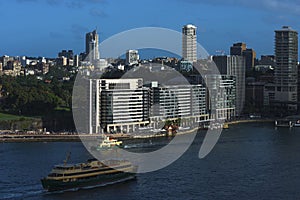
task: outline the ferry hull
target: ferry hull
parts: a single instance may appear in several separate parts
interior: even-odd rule
[[[98,187],[110,184],[112,184],[126,181],[137,178],[135,177],[137,176],[133,173],[124,172],[120,172],[116,174],[109,174],[99,175],[95,177],[91,178],[72,181],[55,180],[47,179],[48,178],[41,179],[42,185],[44,189],[50,192],[57,191],[61,191],[73,189],[87,188]]]

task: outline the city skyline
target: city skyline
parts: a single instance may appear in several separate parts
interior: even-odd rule
[[[284,25],[292,26],[295,30],[299,30],[299,26],[296,20],[300,9],[300,3],[289,1],[280,2],[276,0],[268,1],[255,2],[236,1],[232,0],[225,3],[217,0],[213,1],[184,1],[178,0],[174,2],[168,1],[157,2],[147,1],[141,7],[137,1],[127,2],[119,2],[100,0],[89,0],[84,2],[75,0],[56,1],[30,0],[17,0],[8,2],[1,2],[0,7],[12,9],[3,9],[0,15],[6,20],[5,25],[5,29],[0,33],[2,46],[0,50],[1,55],[9,55],[18,56],[18,55],[54,57],[62,49],[72,49],[77,53],[84,52],[84,35],[97,27],[100,37],[99,43],[111,36],[119,32],[134,28],[149,26],[153,26],[169,28],[180,32],[181,27],[185,24],[191,23],[198,27],[197,36],[198,42],[204,46],[211,55],[215,55],[217,50],[224,50],[228,55],[231,44],[238,42],[245,42],[249,47],[256,50],[258,56],[263,55],[274,54],[274,30]],[[8,10],[15,9],[17,14],[13,15]],[[172,14],[176,13],[176,20],[172,19]],[[12,37],[14,37],[14,40],[5,40]]]

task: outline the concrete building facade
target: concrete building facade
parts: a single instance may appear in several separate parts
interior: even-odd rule
[[[247,45],[244,43],[239,42],[241,43],[236,43],[231,46],[230,51],[230,55],[235,56],[243,56],[245,59],[245,64],[246,70],[250,71],[254,68],[255,64],[256,54],[255,50],[247,48]]]
[[[193,25],[189,24],[182,27],[182,58],[185,60],[192,62],[196,62],[197,60],[197,35],[196,33],[197,27]]]
[[[152,84],[151,89],[151,117],[160,119],[181,118],[195,116],[199,116],[207,114],[206,107],[206,88],[201,85],[185,85],[163,86],[163,87],[158,85]]]
[[[220,74],[224,75],[228,75],[235,76],[236,86],[236,102],[235,100],[236,106],[236,113],[237,115],[242,114],[245,103],[245,85],[246,87],[245,80],[246,73],[245,58],[242,56],[232,55],[230,56],[213,56],[213,60],[218,68],[220,72]]]
[[[92,62],[98,59],[100,59],[99,48],[99,35],[98,35],[96,30],[93,31],[86,34],[86,52],[86,60]]]
[[[207,75],[204,77],[206,85],[209,89],[207,97],[207,103],[208,111],[211,117],[212,118],[217,120],[220,119],[231,120],[235,117],[236,109],[236,80],[235,76],[227,75]]]
[[[139,57],[138,50],[127,50],[126,53],[126,65],[133,65],[138,64],[139,60]]]
[[[158,125],[166,120],[182,119],[187,126],[192,124],[196,126],[199,121],[208,119],[206,104],[206,89],[201,85],[183,85],[161,86],[156,82],[151,83],[148,87],[143,86],[143,79],[139,78],[134,79],[95,79],[89,80],[88,106],[89,114],[88,112],[89,133],[100,133],[123,132],[131,133],[137,131],[141,128],[146,127],[152,127],[156,129],[163,128]]]
[[[275,74],[275,83],[277,87],[275,94],[275,101],[283,110],[286,109],[293,112],[297,110],[297,99],[298,101],[297,95],[298,71],[297,67],[298,63],[298,32],[287,26],[283,26],[281,30],[275,30],[275,55],[276,59]]]
[[[136,130],[139,126],[143,126],[149,124],[149,91],[147,88],[143,88],[143,79],[94,79],[90,80],[89,91],[89,133],[118,132],[131,132]]]

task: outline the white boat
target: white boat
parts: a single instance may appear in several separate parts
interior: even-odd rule
[[[179,131],[188,130],[192,129],[189,127],[179,127]]]
[[[300,120],[297,120],[294,125],[294,127],[300,127]]]
[[[101,141],[99,145],[97,146],[97,150],[104,149],[108,149],[114,147],[121,147],[122,145],[122,141],[118,141],[117,139],[111,139],[110,137],[106,136],[104,136],[104,137]]]

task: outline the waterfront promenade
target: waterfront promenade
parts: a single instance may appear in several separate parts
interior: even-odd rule
[[[71,133],[62,132],[64,133],[53,133],[47,134],[31,132],[32,133],[18,133],[11,131],[4,130],[0,131],[0,142],[79,142],[83,139],[88,140],[93,140],[100,135],[81,134]],[[141,135],[119,134],[108,134],[109,137],[121,140],[132,139],[141,139],[146,138],[163,137],[167,134],[163,133],[161,134],[145,134]],[[242,123],[270,123],[275,121],[272,119],[249,119],[245,120],[238,120],[224,123],[230,126],[231,125]],[[178,131],[177,134],[179,135],[192,133],[198,130],[198,128],[193,129]]]

